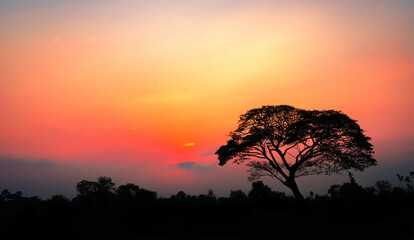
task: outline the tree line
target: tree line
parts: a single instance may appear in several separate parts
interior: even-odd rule
[[[16,203],[39,202],[49,203],[53,205],[69,205],[96,208],[99,207],[105,207],[118,205],[124,207],[136,205],[140,205],[153,204],[157,202],[166,203],[176,203],[225,204],[258,203],[262,203],[273,204],[282,201],[287,202],[291,202],[295,201],[294,197],[287,195],[283,192],[273,190],[261,181],[256,181],[251,184],[251,190],[246,193],[242,190],[231,190],[228,197],[215,197],[214,190],[209,189],[206,194],[194,195],[187,194],[183,191],[179,191],[168,198],[158,198],[156,192],[141,187],[132,183],[128,183],[115,188],[115,184],[110,177],[98,177],[96,181],[81,180],[76,186],[77,196],[70,200],[62,195],[55,195],[45,201],[36,196],[28,197],[24,197],[21,191],[11,193],[8,189],[4,189],[0,195],[0,211]],[[383,200],[390,201],[398,201],[406,199],[412,199],[414,194],[414,171],[410,171],[408,176],[397,175],[399,182],[399,186],[394,186],[387,180],[380,180],[376,182],[374,186],[363,187],[357,183],[352,173],[349,172],[349,181],[342,184],[335,184],[330,187],[325,195],[320,195],[310,192],[306,199],[307,203],[311,203],[321,201],[327,202],[338,201],[350,202]]]
[[[142,239],[204,239],[209,238],[232,239],[236,238],[249,239],[271,239],[275,238],[288,239],[334,239],[338,238],[351,239],[408,239],[413,236],[412,219],[414,212],[414,171],[406,176],[397,175],[400,182],[399,186],[393,186],[386,180],[377,181],[374,186],[366,187],[359,185],[350,173],[348,182],[332,185],[324,196],[311,193],[303,202],[298,202],[295,197],[272,189],[261,181],[252,182],[250,191],[232,190],[227,197],[217,197],[212,189],[201,195],[191,195],[182,191],[165,198],[157,197],[157,193],[130,183],[118,186],[108,177],[98,177],[96,181],[81,180],[76,186],[77,196],[70,200],[61,194],[42,201],[39,197],[25,197],[20,191],[13,193],[5,189],[0,193],[0,230],[2,239],[19,239],[47,238],[70,239],[78,238],[95,239]]]

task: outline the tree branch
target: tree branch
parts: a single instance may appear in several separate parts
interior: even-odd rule
[[[279,147],[278,149],[279,143],[277,147],[274,142],[274,141],[270,139],[270,141],[272,145],[275,149],[274,149],[278,154],[281,157],[282,161],[287,169],[290,171],[291,166],[287,163],[285,156],[280,150]]]
[[[262,145],[263,153],[264,155],[269,162],[272,167],[277,171],[286,179],[288,178],[287,174],[283,171],[279,164],[276,160],[270,150],[269,152],[272,157],[272,159],[271,159],[267,156],[265,147],[263,146]],[[273,162],[272,160],[273,158]]]

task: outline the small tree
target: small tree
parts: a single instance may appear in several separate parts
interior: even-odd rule
[[[380,180],[376,182],[374,187],[375,191],[378,195],[383,196],[390,194],[392,191],[392,187],[391,183],[387,180]]]
[[[233,192],[233,189],[230,193],[230,197],[229,197],[231,201],[236,202],[247,202],[248,198],[248,196],[241,190],[234,190]]]
[[[97,201],[105,204],[109,202],[112,197],[113,199],[115,188],[115,183],[113,183],[111,178],[107,177],[98,177],[97,182],[91,181],[83,180],[77,184],[76,188],[78,193],[77,197],[82,201],[87,201],[88,202],[93,201]]]
[[[405,192],[412,194],[414,193],[414,171],[410,171],[409,174],[409,176],[404,176],[397,174],[398,179],[402,185],[406,185],[404,187]]]
[[[230,133],[230,140],[217,150],[219,164],[223,165],[233,159],[236,164],[248,161],[250,175],[249,180],[253,181],[263,176],[269,176],[275,178],[290,189],[297,200],[304,201],[303,197],[299,190],[295,178],[302,176],[316,174],[330,174],[352,169],[363,171],[367,167],[376,165],[376,161],[373,157],[373,147],[369,142],[370,138],[364,135],[363,131],[355,121],[339,111],[330,110],[322,111],[308,111],[285,105],[267,106],[250,110],[240,117],[238,129]]]
[[[363,199],[367,199],[368,195],[368,192],[357,183],[354,178],[352,173],[348,173],[350,181],[342,184],[343,185],[336,185],[338,184],[333,185],[328,189],[328,193],[330,194],[333,199],[339,199],[354,203],[358,201]]]
[[[262,181],[252,182],[252,189],[249,191],[248,196],[251,200],[258,201],[264,201],[272,198],[273,196],[273,192],[270,187],[269,187],[262,182]]]

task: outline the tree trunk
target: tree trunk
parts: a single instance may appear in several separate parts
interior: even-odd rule
[[[293,193],[295,198],[298,202],[302,203],[304,202],[304,198],[302,194],[300,192],[296,183],[295,179],[293,178],[288,181],[288,185],[287,185],[291,190]]]

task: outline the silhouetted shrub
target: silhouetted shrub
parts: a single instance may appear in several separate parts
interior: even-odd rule
[[[408,193],[409,194],[414,194],[414,171],[410,171],[409,174],[409,176],[404,176],[397,174],[398,179],[403,186],[404,191]]]
[[[330,194],[332,199],[335,200],[339,200],[348,204],[352,205],[366,203],[370,198],[369,192],[366,191],[363,187],[356,183],[356,182],[351,172],[349,175],[350,181],[345,183],[341,185],[336,184],[331,186],[328,191],[328,194]]]
[[[230,201],[234,203],[246,203],[248,200],[248,196],[241,190],[232,190],[230,193]]]

